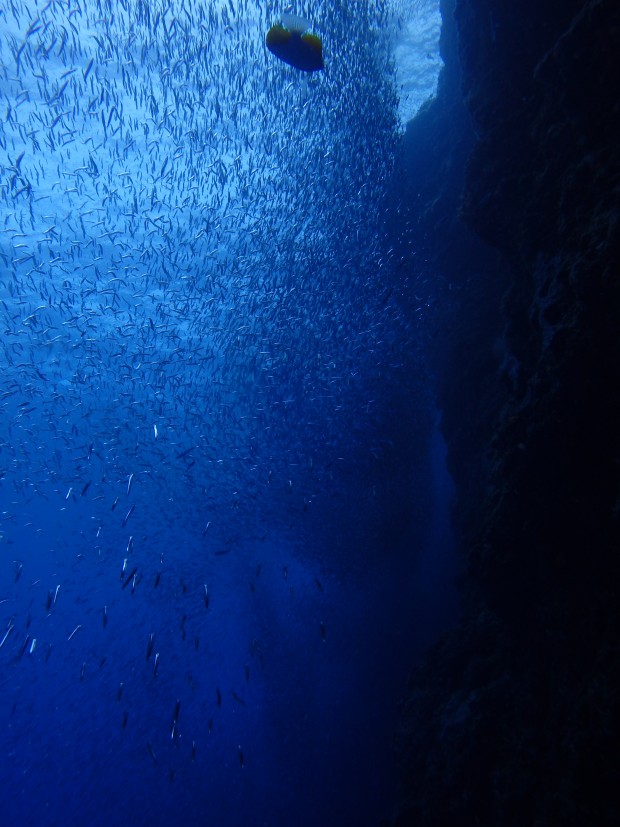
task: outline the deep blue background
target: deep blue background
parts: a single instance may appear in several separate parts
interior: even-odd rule
[[[36,507],[36,524],[9,529],[10,545],[5,544],[0,590],[16,626],[2,650],[3,811],[9,823],[87,823],[128,823],[305,824],[334,823],[354,817],[357,824],[374,824],[389,805],[394,784],[390,738],[409,668],[450,615],[453,565],[448,513],[451,491],[441,438],[435,430],[429,450],[430,522],[417,548],[401,536],[398,547],[371,558],[361,543],[340,549],[341,565],[331,568],[326,547],[303,559],[269,540],[218,556],[207,553],[208,542],[176,528],[175,540],[195,563],[186,569],[165,562],[169,549],[154,541],[143,551],[144,575],[134,590],[121,588],[120,569],[80,541],[81,525],[88,525],[88,502],[68,500],[61,514],[50,504]],[[153,657],[145,661],[150,632],[161,660],[156,679],[153,675]],[[323,541],[346,543],[347,532],[334,527]],[[171,723],[176,701],[180,701],[177,741],[171,740]],[[33,653],[18,654],[25,636],[37,641]],[[60,583],[56,603],[46,612],[47,594]],[[201,581],[209,581],[210,604],[205,610]],[[24,561],[17,583],[11,558]],[[157,766],[148,753],[149,741],[157,757]],[[157,590],[153,586],[156,571],[162,571]],[[238,754],[240,744],[245,759],[241,769]],[[320,624],[325,623],[326,641],[322,640]],[[103,626],[103,606],[109,621]],[[57,552],[52,563],[49,546]]]
[[[410,669],[455,611],[449,510],[451,493],[427,353],[441,278],[424,263],[423,243],[401,203],[402,135],[389,39],[390,15],[381,1],[364,4],[364,13],[334,2],[297,10],[320,21],[327,70],[307,78],[267,54],[263,36],[276,11],[198,3],[184,9],[130,1],[1,8],[0,189],[0,640],[9,632],[0,650],[0,821],[4,824],[297,825],[376,824],[395,798],[392,735]]]

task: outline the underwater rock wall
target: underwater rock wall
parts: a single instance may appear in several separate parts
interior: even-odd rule
[[[620,769],[612,744],[618,728],[619,645],[616,558],[620,547],[619,440],[620,288],[617,255],[620,195],[620,106],[613,79],[617,74],[620,8],[615,0],[505,0],[457,0],[443,5],[447,33],[454,31],[449,6],[454,5],[462,88],[454,80],[458,71],[456,38],[444,35],[445,72],[436,101],[412,127],[421,156],[443,134],[445,148],[433,167],[410,168],[409,192],[417,197],[430,250],[456,296],[446,313],[445,335],[437,337],[435,363],[450,469],[457,486],[456,520],[461,549],[464,611],[460,625],[441,640],[413,672],[395,743],[402,771],[403,793],[394,825],[612,825],[620,821],[617,793]],[[477,245],[456,222],[457,213],[487,246]],[[460,103],[465,102],[473,133],[464,139],[468,127]],[[468,155],[464,185],[459,187],[463,154]]]

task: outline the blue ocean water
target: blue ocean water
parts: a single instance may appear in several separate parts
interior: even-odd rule
[[[54,2],[0,3],[0,369],[0,804],[3,824],[265,825],[376,824],[390,809],[394,784],[390,738],[409,669],[454,610],[449,506],[451,494],[425,351],[433,311],[434,283],[392,196],[402,129],[393,32],[411,31],[413,17],[384,2],[299,4],[323,40],[325,71],[304,75],[266,52],[263,33],[279,18],[273,3]]]

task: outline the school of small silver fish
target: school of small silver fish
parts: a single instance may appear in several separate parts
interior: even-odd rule
[[[318,610],[313,628],[320,655],[330,644],[331,626],[319,612],[328,587],[317,550],[334,522],[346,485],[372,467],[388,448],[380,435],[381,387],[408,382],[416,333],[400,305],[396,271],[400,260],[384,230],[400,131],[392,59],[383,38],[388,2],[299,4],[322,38],[325,70],[308,76],[274,58],[265,47],[265,33],[279,18],[275,3],[193,0],[0,0],[0,682],[16,716],[37,703],[38,681],[56,682],[59,700],[77,683],[105,699],[97,707],[87,699],[77,717],[114,730],[97,761],[118,750],[124,731],[135,733],[135,761],[146,761],[171,780],[208,749],[208,734],[218,727],[218,712],[231,703],[237,714],[225,752],[244,773],[255,760],[241,718],[253,703],[253,679],[267,657],[259,628],[247,617],[244,646],[231,642],[226,620],[259,595],[265,577],[277,578],[285,596],[307,587]],[[193,657],[209,664],[211,683],[189,666]],[[56,749],[55,736],[40,734],[43,756]],[[164,706],[173,714],[162,722],[155,711]]]

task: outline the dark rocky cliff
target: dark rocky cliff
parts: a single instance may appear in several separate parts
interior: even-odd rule
[[[620,666],[618,577],[620,548],[620,107],[617,82],[620,60],[620,4],[615,0],[445,0],[443,49],[446,66],[438,98],[409,128],[408,194],[436,263],[455,295],[434,358],[450,467],[459,492],[455,512],[462,562],[463,617],[460,625],[440,641],[413,674],[395,742],[404,780],[402,798],[393,825],[561,827],[620,824],[620,765],[614,748],[619,719]]]

